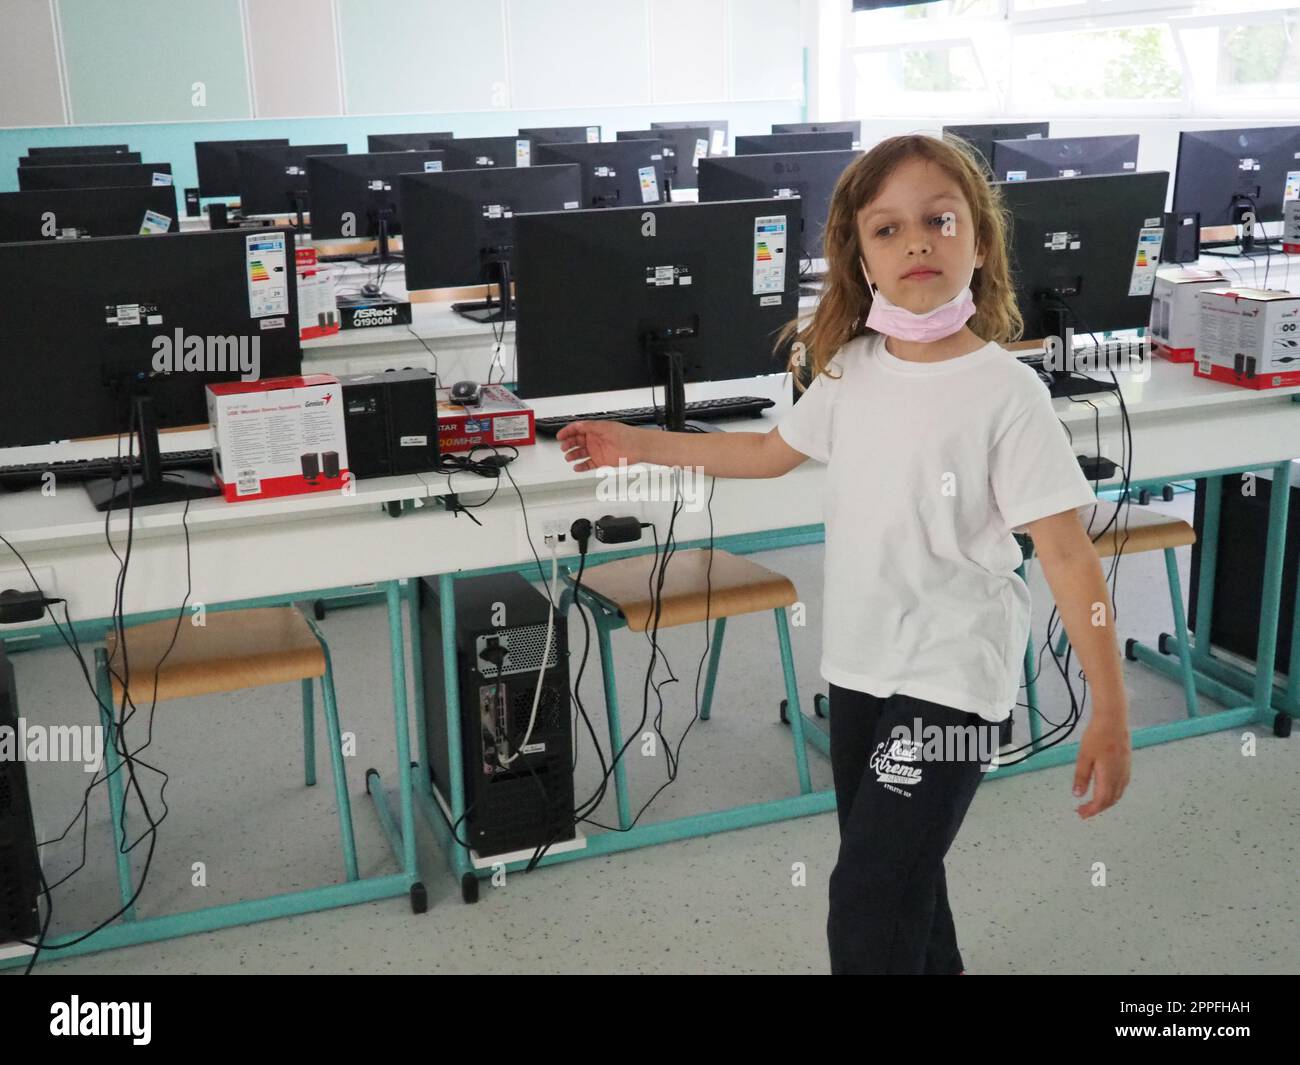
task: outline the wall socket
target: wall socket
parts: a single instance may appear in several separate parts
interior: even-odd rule
[[[571,525],[580,518],[586,518],[594,524],[597,519],[607,514],[634,516],[643,521],[642,505],[636,504],[603,502],[594,499],[589,502],[577,502],[540,507],[531,504],[528,508],[528,520],[526,526],[521,514],[518,520],[521,551],[529,552],[528,530],[533,536],[532,548],[545,560],[552,550],[545,538],[549,535],[555,538],[558,547],[557,554],[562,557],[577,556],[578,546],[570,534]],[[589,553],[614,548],[625,548],[629,545],[612,545],[608,548],[598,542],[593,535],[589,542]]]

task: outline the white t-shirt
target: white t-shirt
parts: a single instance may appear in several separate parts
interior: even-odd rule
[[[1096,500],[1038,374],[996,343],[944,362],[920,363],[898,359],[887,351],[880,334],[850,340],[832,360],[827,374],[819,375],[777,427],[785,441],[797,451],[828,465],[825,498],[825,583],[822,676],[833,684],[883,697],[899,692],[976,714],[993,723],[1005,719],[1016,704],[1030,625],[1030,595],[1016,571],[1023,556],[1012,534],[1037,519],[1091,504]]]

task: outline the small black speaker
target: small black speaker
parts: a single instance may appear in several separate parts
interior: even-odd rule
[[[309,481],[313,481],[319,476],[320,470],[319,456],[315,453],[307,453],[300,456],[301,466],[304,478]]]
[[[1200,212],[1169,212],[1164,214],[1164,233],[1159,261],[1167,263],[1184,263],[1197,261],[1200,256],[1199,242],[1200,236]]]
[[[321,455],[323,473],[326,478],[335,479],[339,477],[340,473],[340,466],[338,453],[334,451],[327,451]]]
[[[187,217],[200,217],[200,194],[198,188],[186,188],[184,191],[184,199]]]
[[[229,228],[227,213],[227,205],[223,203],[214,203],[208,204],[209,228],[213,230],[219,230]]]

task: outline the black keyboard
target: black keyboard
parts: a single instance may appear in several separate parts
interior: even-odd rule
[[[0,466],[0,486],[13,492],[41,486],[46,473],[52,473],[57,482],[76,482],[124,476],[129,472],[138,473],[140,469],[140,458],[137,454],[129,464],[125,455],[120,460],[114,457],[63,460],[55,462]],[[189,469],[204,471],[212,469],[212,449],[166,452],[161,455],[162,471]]]
[[[565,426],[574,422],[587,420],[604,421],[616,421],[631,425],[663,424],[664,408],[648,406],[644,407],[535,418],[536,433],[547,436],[554,436]],[[735,396],[686,402],[685,418],[701,421],[713,421],[736,417],[751,417],[776,404],[771,399],[749,396]]]

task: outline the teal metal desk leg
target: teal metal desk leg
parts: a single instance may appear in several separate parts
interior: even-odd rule
[[[465,826],[466,805],[464,786],[463,742],[461,728],[459,678],[455,664],[458,660],[456,642],[455,577],[451,574],[442,574],[439,578],[439,596],[440,604],[445,708],[448,751],[448,768],[449,780],[445,784],[450,793],[445,796],[450,806],[452,823],[457,826]],[[447,852],[454,871],[462,881],[467,874],[472,874],[473,868],[468,849],[452,839],[448,842]],[[463,833],[463,828],[458,827],[457,834]]]
[[[409,716],[405,672],[405,645],[403,632],[400,589],[397,581],[390,581],[385,588],[389,623],[399,787],[402,844],[402,868],[409,881],[413,894],[418,887],[424,892],[418,881],[418,870],[410,764]],[[423,909],[416,904],[417,912]]]
[[[1164,554],[1171,604],[1175,625],[1175,636],[1178,641],[1182,679],[1188,716],[1199,717],[1199,704],[1194,669],[1190,653],[1190,637],[1188,632],[1175,551],[1173,548],[1165,548]]]
[[[313,678],[304,678],[301,682],[303,722],[305,781],[306,786],[314,786],[316,781]]]
[[[699,716],[701,721],[710,720],[712,701],[717,673],[726,627],[726,617],[718,617],[715,622],[704,691]]]
[[[1256,722],[1265,723],[1271,716],[1277,630],[1280,612],[1281,589],[1290,483],[1290,461],[1273,466],[1273,480],[1270,495],[1268,536],[1262,592],[1253,703],[1257,712]]]
[[[413,686],[416,729],[416,748],[413,759],[416,773],[415,786],[423,792],[431,792],[431,780],[427,770],[426,760],[428,755],[427,732],[427,721],[425,715],[424,682],[424,667],[422,651],[422,631],[419,607],[419,580],[412,578],[407,581],[406,589],[408,602],[413,664]]]
[[[807,758],[807,751],[803,727],[804,720],[799,701],[785,607],[779,607],[773,610],[777,631],[785,686],[789,720],[794,748],[800,794],[809,794],[812,789]]]
[[[113,694],[106,651],[103,647],[95,649],[96,681],[101,723],[104,733],[104,746],[114,856],[121,900],[124,907],[123,920],[136,921],[136,913],[133,901],[134,890],[131,876],[129,856],[124,852],[127,820],[124,799],[124,786],[121,774],[122,762],[118,749]]]
[[[1216,572],[1221,508],[1222,476],[1212,476],[1205,479],[1206,496],[1203,507],[1199,559],[1199,569],[1197,589],[1196,635],[1191,647],[1192,667],[1197,670],[1204,670],[1211,655],[1215,576]]]
[[[609,615],[600,603],[592,603],[592,611],[597,629],[611,750],[616,760],[614,765],[615,787],[620,828],[627,829],[633,824],[627,782],[626,759],[622,757],[624,742],[614,669],[614,662],[610,634],[612,627]]]
[[[347,880],[359,880],[358,866],[344,759],[340,744],[341,732],[334,686],[331,655],[327,644],[321,638],[321,645],[325,656],[326,670],[321,679],[322,699],[329,743],[331,768],[334,783]],[[321,635],[313,623],[309,621],[319,640]]]

